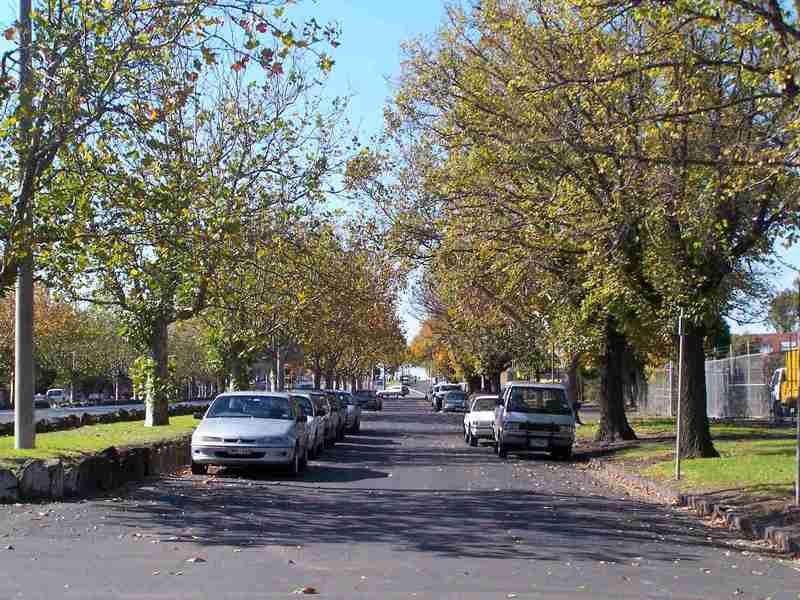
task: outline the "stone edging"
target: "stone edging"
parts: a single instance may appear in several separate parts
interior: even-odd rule
[[[731,530],[740,532],[750,537],[767,541],[783,552],[800,552],[800,534],[788,528],[780,526],[800,520],[800,513],[794,512],[776,516],[770,524],[758,523],[745,513],[735,511],[725,504],[716,503],[701,495],[691,495],[683,494],[661,483],[640,476],[627,473],[621,468],[599,459],[591,459],[588,467],[606,480],[622,485],[635,488],[649,497],[654,498],[661,503],[690,508],[700,517],[711,518],[726,525]]]
[[[30,460],[17,472],[0,468],[0,502],[38,501],[45,500],[50,501],[68,498],[77,499],[112,490],[130,482],[141,481],[149,476],[170,474],[190,463],[190,434],[180,439],[138,447],[122,448],[109,448],[99,453],[82,457],[72,462],[63,462],[59,460]]]

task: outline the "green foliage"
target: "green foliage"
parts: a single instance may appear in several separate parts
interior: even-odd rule
[[[798,311],[800,311],[800,300],[798,300],[798,291],[794,289],[785,289],[775,294],[770,302],[768,311],[767,322],[779,333],[789,333],[796,329],[798,321]]]

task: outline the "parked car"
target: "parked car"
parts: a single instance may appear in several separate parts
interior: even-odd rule
[[[338,420],[337,413],[332,410],[328,396],[324,393],[318,390],[307,390],[293,390],[289,393],[294,393],[302,395],[308,395],[314,404],[315,408],[315,413],[322,418],[323,424],[323,447],[333,447],[337,439],[338,427]]]
[[[462,391],[460,384],[441,383],[434,385],[431,397],[432,410],[437,411],[442,410],[442,402],[444,394],[451,391]]]
[[[442,406],[441,408],[442,412],[465,412],[467,404],[467,395],[465,391],[459,390],[448,391],[442,394]]]
[[[315,458],[319,456],[325,447],[325,428],[326,424],[324,415],[318,414],[318,410],[315,405],[310,395],[306,393],[290,393],[290,397],[298,403],[306,419],[307,432],[309,440],[308,445],[308,452],[309,458]]]
[[[571,459],[575,435],[575,417],[572,406],[567,399],[565,387],[561,385],[524,382],[510,382],[505,388],[501,403],[496,409],[493,430],[493,435],[498,455],[503,458],[507,457],[509,451],[520,452],[543,451],[550,452],[555,459]]]
[[[374,390],[358,390],[353,393],[354,398],[358,403],[362,410],[376,410],[378,411],[382,410],[382,400],[379,398]]]
[[[68,405],[67,397],[64,389],[60,388],[51,388],[46,391],[46,399],[48,402],[50,407],[54,407],[54,408],[66,406]]]
[[[360,406],[351,393],[346,391],[337,391],[336,393],[340,400],[344,402],[346,413],[346,431],[351,432],[358,432],[360,429],[360,422],[361,410]]]
[[[50,409],[51,405],[45,394],[38,393],[34,395],[34,407],[41,409]]]
[[[347,424],[346,405],[343,400],[340,399],[336,391],[332,390],[325,390],[324,392],[328,398],[329,404],[332,408],[331,412],[335,415],[336,425],[336,441],[344,440]]]
[[[307,420],[298,403],[285,393],[254,391],[222,393],[212,402],[204,415],[196,414],[202,420],[193,434],[191,442],[191,468],[193,474],[206,474],[209,465],[252,466],[286,466],[291,474],[296,475],[307,466],[308,447]]]
[[[469,402],[469,409],[464,416],[463,427],[465,443],[476,447],[482,439],[487,440],[493,440],[493,429],[495,410],[500,399],[498,395],[487,395],[475,395]]]

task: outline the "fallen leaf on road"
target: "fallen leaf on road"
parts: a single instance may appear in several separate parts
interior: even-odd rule
[[[203,563],[207,562],[205,558],[199,556],[195,556],[190,558],[186,560],[186,562],[191,563]]]
[[[307,586],[306,587],[300,588],[295,589],[292,593],[295,594],[317,594],[318,592],[315,587]]]
[[[156,576],[160,574],[160,571],[156,570],[157,571],[153,571],[152,574],[154,576]]]

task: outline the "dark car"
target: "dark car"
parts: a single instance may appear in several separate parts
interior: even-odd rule
[[[363,410],[382,410],[382,402],[374,390],[358,390],[352,393],[355,400]]]

